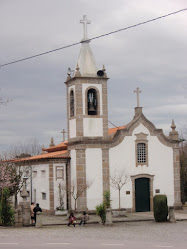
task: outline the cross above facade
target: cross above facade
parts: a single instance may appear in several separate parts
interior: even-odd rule
[[[65,134],[66,132],[64,128],[61,132],[63,135],[63,143],[65,140]]]
[[[80,23],[83,23],[84,33],[84,35],[83,40],[84,40],[88,39],[87,34],[87,24],[90,24],[92,22],[89,20],[87,20],[87,16],[85,14],[83,17],[83,20],[80,20]]]
[[[142,92],[139,88],[138,86],[135,91],[133,92],[137,94],[137,107],[139,107],[139,94]]]

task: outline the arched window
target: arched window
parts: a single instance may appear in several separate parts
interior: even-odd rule
[[[89,89],[87,93],[87,105],[88,115],[97,115],[97,109],[98,105],[97,96],[97,91],[94,89]]]
[[[70,117],[73,117],[74,115],[74,93],[72,89],[70,92]]]
[[[146,163],[146,147],[145,143],[138,143],[137,146],[137,162],[140,163]]]

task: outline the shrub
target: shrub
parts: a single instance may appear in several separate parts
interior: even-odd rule
[[[154,217],[157,222],[162,222],[167,220],[168,213],[167,196],[165,195],[156,195],[155,197],[154,195],[153,201]]]
[[[105,205],[107,209],[111,207],[111,202],[110,195],[110,191],[108,190],[106,190],[103,195],[104,197],[104,205]]]
[[[8,226],[13,225],[14,221],[14,212],[9,202],[10,192],[8,188],[4,188],[2,192],[1,199],[0,208],[0,212],[1,222],[3,226]]]
[[[97,215],[99,215],[101,219],[103,225],[104,223],[105,225],[106,217],[106,208],[104,203],[100,203],[102,204],[96,206],[96,211]]]

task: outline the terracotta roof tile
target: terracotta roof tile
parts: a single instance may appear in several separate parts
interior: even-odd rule
[[[61,151],[63,150],[49,153],[41,154],[36,156],[23,158],[14,160],[13,162],[31,161],[32,160],[46,159],[55,158],[70,158],[69,153],[67,150]]]
[[[125,128],[126,127],[124,124],[124,126],[112,128],[110,129],[108,129],[108,133],[109,135],[112,134],[116,133],[117,131]]]
[[[46,150],[45,148],[41,150],[44,150],[42,151],[53,152],[61,150],[67,149],[67,141],[65,141],[55,146],[47,148]]]

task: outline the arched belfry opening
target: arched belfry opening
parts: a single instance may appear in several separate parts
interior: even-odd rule
[[[97,115],[98,109],[97,111],[98,107],[98,103],[97,92],[96,90],[92,88],[93,89],[89,89],[87,93],[87,105],[88,115]]]
[[[72,89],[70,92],[70,117],[73,117],[74,115],[74,109],[75,111],[74,104],[74,92]]]

